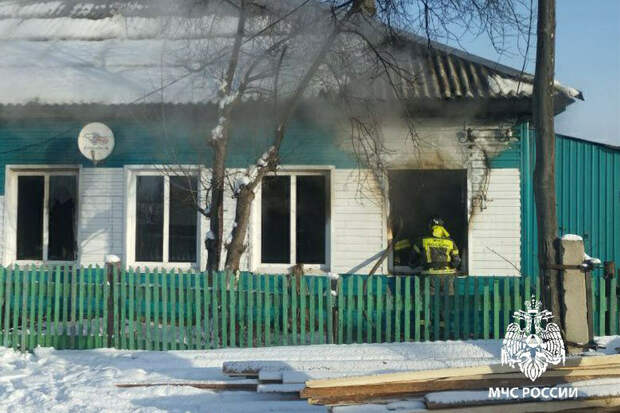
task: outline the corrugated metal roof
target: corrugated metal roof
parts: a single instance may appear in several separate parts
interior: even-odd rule
[[[206,17],[195,0],[155,1],[137,0],[124,2],[108,0],[80,1],[76,0],[24,1],[0,1],[0,54],[7,57],[0,61],[0,104],[24,104],[32,102],[47,104],[99,103],[112,104],[141,103],[159,99],[172,103],[194,103],[208,101],[215,97],[217,85],[212,81],[196,74],[187,74],[179,64],[162,65],[161,59],[153,57],[153,51],[163,51],[161,43],[176,39],[196,38],[196,33],[186,32],[162,17],[192,11],[191,18],[199,20]],[[394,99],[396,89],[401,98],[413,100],[451,100],[526,99],[532,96],[532,76],[453,48],[407,33],[401,45],[389,47],[406,76],[393,76],[391,80],[398,83],[396,88],[392,87],[386,76],[377,71],[363,75],[350,85],[360,94],[386,100]],[[556,84],[557,93],[562,99],[562,108],[583,96],[578,90]],[[231,19],[223,19],[217,34],[223,37],[229,36],[236,26]],[[147,92],[166,82],[173,82],[164,94],[158,93],[152,96]],[[313,93],[329,92],[335,83],[323,82]],[[186,25],[187,30],[205,25]],[[142,95],[147,95],[153,99],[140,100]]]

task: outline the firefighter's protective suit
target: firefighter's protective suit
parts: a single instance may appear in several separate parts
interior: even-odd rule
[[[411,265],[415,272],[432,275],[456,275],[461,262],[458,249],[455,242],[450,238],[450,234],[443,226],[434,222],[431,226],[431,234],[418,240],[413,246],[413,251]]]

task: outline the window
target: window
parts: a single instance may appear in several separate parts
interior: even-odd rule
[[[428,222],[434,217],[439,217],[443,219],[446,228],[459,249],[461,257],[466,265],[467,248],[467,170],[398,170],[389,172],[389,187],[391,228],[394,244],[392,269],[398,273],[411,271],[409,264],[412,244],[421,237],[428,234]]]
[[[135,221],[135,262],[189,263],[195,263],[197,259],[197,224],[198,216],[194,207],[197,191],[197,176],[165,176],[154,174],[141,174],[136,176]]]
[[[327,176],[320,173],[313,174],[298,174],[263,177],[261,195],[261,264],[311,264],[326,265],[326,259],[328,222],[327,218],[328,196]]]
[[[17,220],[16,243],[16,260],[55,261],[75,261],[76,255],[77,175],[72,172],[44,172],[39,173],[20,173],[17,177]]]

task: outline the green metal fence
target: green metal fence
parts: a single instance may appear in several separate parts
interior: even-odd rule
[[[337,280],[321,277],[308,276],[298,279],[282,275],[259,275],[243,272],[237,277],[218,272],[211,278],[207,274],[170,271],[113,271],[108,274],[100,267],[76,268],[27,268],[0,268],[0,344],[25,351],[38,346],[51,346],[61,349],[86,349],[106,347],[155,350],[335,343],[366,343],[491,338],[501,338],[513,312],[532,294],[539,296],[539,285],[532,285],[530,277],[482,277],[454,278],[407,276],[400,277],[344,275]],[[594,330],[597,335],[618,333],[618,276],[612,281],[593,276]]]

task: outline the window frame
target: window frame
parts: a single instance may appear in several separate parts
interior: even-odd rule
[[[384,216],[384,227],[388,245],[393,240],[393,236],[388,226],[388,215],[391,207],[390,196],[391,189],[389,183],[389,179],[387,175],[384,178],[384,186],[387,190],[384,197],[384,203],[386,206]],[[470,218],[471,204],[471,168],[438,168],[438,170],[444,169],[449,170],[461,170],[465,171],[465,175],[466,181],[465,185],[466,195],[466,202],[467,222]],[[394,250],[392,249],[389,253],[387,258],[388,264],[388,273],[395,275],[408,275],[413,274],[413,268],[401,265],[394,265]],[[463,256],[463,251],[459,250],[461,255],[461,259],[464,261],[466,266],[469,266],[471,250],[469,247],[471,244],[470,226],[465,233],[467,241],[467,256]],[[411,168],[390,168],[388,172],[399,171],[416,170]],[[417,240],[409,240],[414,242]]]
[[[79,232],[80,200],[80,165],[7,165],[5,170],[6,174],[5,185],[4,225],[5,231],[4,237],[5,243],[4,257],[3,261],[5,265],[15,264],[20,265],[74,265],[80,261]],[[76,176],[76,204],[74,221],[75,229],[75,243],[74,260],[49,260],[49,190],[51,176]],[[18,180],[20,176],[44,176],[44,181],[42,259],[17,259],[17,253],[18,189]]]
[[[296,176],[324,176],[326,180],[325,208],[326,214],[325,227],[325,264],[303,264],[306,272],[328,273],[333,266],[332,260],[333,256],[331,252],[334,238],[333,233],[334,226],[332,221],[334,196],[333,192],[334,166],[282,166],[278,171],[266,174],[266,176],[290,176],[290,239],[289,263],[262,263],[262,244],[261,240],[262,228],[262,182],[257,185],[255,198],[252,209],[252,232],[251,237],[253,246],[251,254],[251,268],[257,272],[288,272],[292,266],[296,265],[297,248],[296,241],[296,215],[297,201]]]
[[[125,167],[126,172],[125,225],[125,243],[126,265],[140,267],[153,267],[169,269],[193,270],[202,268],[205,261],[201,245],[201,235],[205,226],[202,215],[196,210],[196,260],[192,262],[169,262],[170,187],[170,176],[186,176],[190,174],[196,177],[197,181],[198,198],[200,203],[204,202],[204,191],[200,183],[204,178],[202,169],[195,166],[182,166],[177,169],[168,170],[170,167],[146,166],[137,166]],[[137,191],[137,176],[161,176],[164,180],[163,208],[162,261],[137,261],[135,257],[136,237],[136,213]]]

